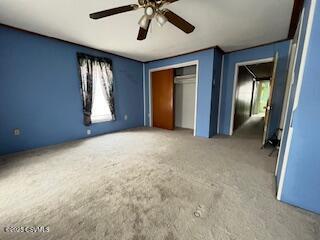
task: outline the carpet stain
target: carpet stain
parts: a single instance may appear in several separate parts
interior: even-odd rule
[[[164,240],[177,240],[177,239],[173,233],[174,232],[169,231],[165,237]]]
[[[132,239],[133,240],[146,240],[146,236],[145,235],[141,235],[137,234],[138,235],[134,235]]]
[[[173,191],[165,186],[159,185],[155,185],[156,190],[157,189],[160,196],[160,198],[162,202],[168,200],[166,199],[171,199],[175,197],[177,197],[177,195],[173,193]]]

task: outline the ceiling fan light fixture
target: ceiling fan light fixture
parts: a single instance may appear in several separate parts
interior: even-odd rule
[[[146,30],[147,30],[148,26],[149,17],[147,15],[143,15],[139,21],[138,23],[140,26],[142,28]]]
[[[165,25],[168,20],[162,13],[157,13],[156,16],[156,20],[158,24],[158,25],[162,27],[164,25]]]
[[[150,6],[149,6],[145,8],[145,15],[147,15],[149,17],[153,17],[153,16],[155,12],[154,8]]]

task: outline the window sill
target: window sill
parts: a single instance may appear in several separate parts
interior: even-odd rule
[[[96,117],[96,118],[91,120],[92,125],[93,124],[98,123],[109,122],[113,121],[112,117],[106,116],[102,116],[104,117]]]

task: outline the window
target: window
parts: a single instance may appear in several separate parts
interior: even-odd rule
[[[109,121],[113,120],[112,114],[110,109],[110,105],[104,88],[103,77],[103,73],[98,63],[95,62],[92,67],[97,69],[93,69],[93,73],[97,75],[93,77],[93,88],[92,103],[91,122],[94,123],[100,122]]]
[[[113,76],[111,68],[111,62],[108,60],[94,57],[82,54],[78,54],[78,59],[80,67],[81,77],[81,86],[83,102],[84,121],[85,125],[90,125],[91,123],[95,123],[115,120],[114,106],[113,91]]]

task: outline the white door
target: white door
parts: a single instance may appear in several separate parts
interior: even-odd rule
[[[285,94],[282,109],[282,111],[280,123],[280,129],[283,129],[284,127],[285,118],[287,110],[288,101],[292,83],[294,67],[295,67],[296,55],[297,45],[298,44],[294,43],[292,45],[290,58],[288,74],[287,80]],[[278,139],[281,139],[281,136],[278,136]]]
[[[195,77],[190,77],[192,78],[176,78],[175,81],[175,93],[174,97],[175,101],[175,126],[178,127],[182,128],[193,129],[194,127],[195,104],[195,95],[196,81]]]
[[[277,78],[276,74],[279,56],[279,54],[277,51],[276,54],[274,58],[274,62],[272,78],[270,82],[270,94],[266,108],[264,122],[264,126],[263,137],[262,146],[264,146],[268,138],[268,134],[270,123],[272,106],[272,102],[273,92],[275,84],[276,78]]]

